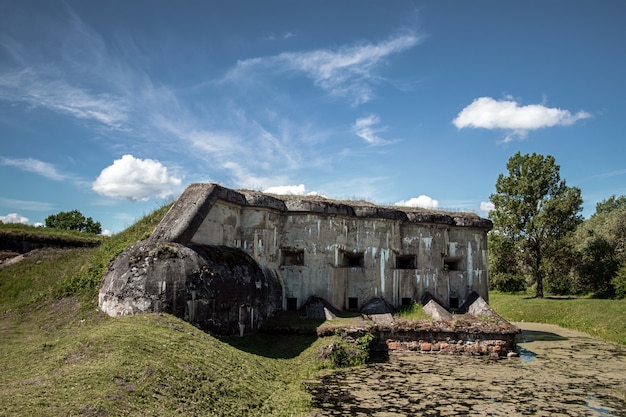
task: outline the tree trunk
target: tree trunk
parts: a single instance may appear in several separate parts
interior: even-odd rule
[[[535,253],[535,262],[534,269],[535,269],[534,273],[536,281],[536,293],[535,298],[544,298],[543,287],[543,278],[541,270],[542,253],[541,246],[537,238],[536,242]]]
[[[542,278],[541,274],[537,274],[536,281],[536,293],[535,298],[542,298],[544,297],[543,290],[543,276]]]

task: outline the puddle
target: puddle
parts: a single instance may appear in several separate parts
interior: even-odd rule
[[[517,351],[519,355],[519,359],[524,362],[528,362],[536,358],[537,355],[533,352],[523,347],[519,346],[518,345]]]
[[[362,367],[333,371],[311,385],[315,408],[310,416],[462,416],[466,415],[509,416],[535,415],[540,416],[626,416],[626,348],[554,326],[519,323],[523,330],[519,340],[519,358],[494,361],[484,357],[421,355],[413,353],[392,353],[387,360]]]

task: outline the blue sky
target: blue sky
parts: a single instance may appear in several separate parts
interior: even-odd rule
[[[0,220],[36,224],[55,212],[77,209],[97,221],[109,232],[119,232],[147,213],[178,196],[188,183],[212,181],[230,187],[302,194],[317,193],[334,198],[364,198],[379,204],[404,204],[473,211],[485,216],[498,174],[506,171],[506,161],[516,152],[554,155],[568,184],[582,189],[585,217],[593,213],[597,202],[626,192],[626,158],[623,130],[626,90],[626,1],[538,1],[190,1],[0,0]]]

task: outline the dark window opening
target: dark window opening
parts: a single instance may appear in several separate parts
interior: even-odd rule
[[[459,260],[453,259],[444,259],[444,271],[460,271],[461,269],[461,264]]]
[[[342,267],[364,267],[364,252],[343,252],[342,261]]]
[[[287,310],[289,311],[293,311],[297,310],[297,298],[287,298]]]
[[[449,300],[449,308],[452,310],[454,310],[459,308],[459,298],[457,297],[450,297]]]
[[[396,269],[416,269],[416,256],[414,255],[398,255],[396,258]]]
[[[348,300],[348,309],[351,310],[358,310],[358,298],[356,297],[349,297]]]
[[[407,306],[411,306],[413,303],[413,299],[409,297],[403,297],[402,300],[402,306],[407,307]]]
[[[281,249],[282,257],[282,266],[304,265],[304,249]]]

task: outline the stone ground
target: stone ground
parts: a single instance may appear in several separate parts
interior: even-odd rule
[[[387,361],[356,368],[336,370],[311,383],[311,390],[315,397],[315,408],[309,417],[336,416],[460,416],[472,415],[495,416],[626,416],[626,347],[611,343],[553,325],[516,323],[522,330],[519,340],[520,358],[493,360],[483,357],[449,356],[409,353],[392,353]]]

